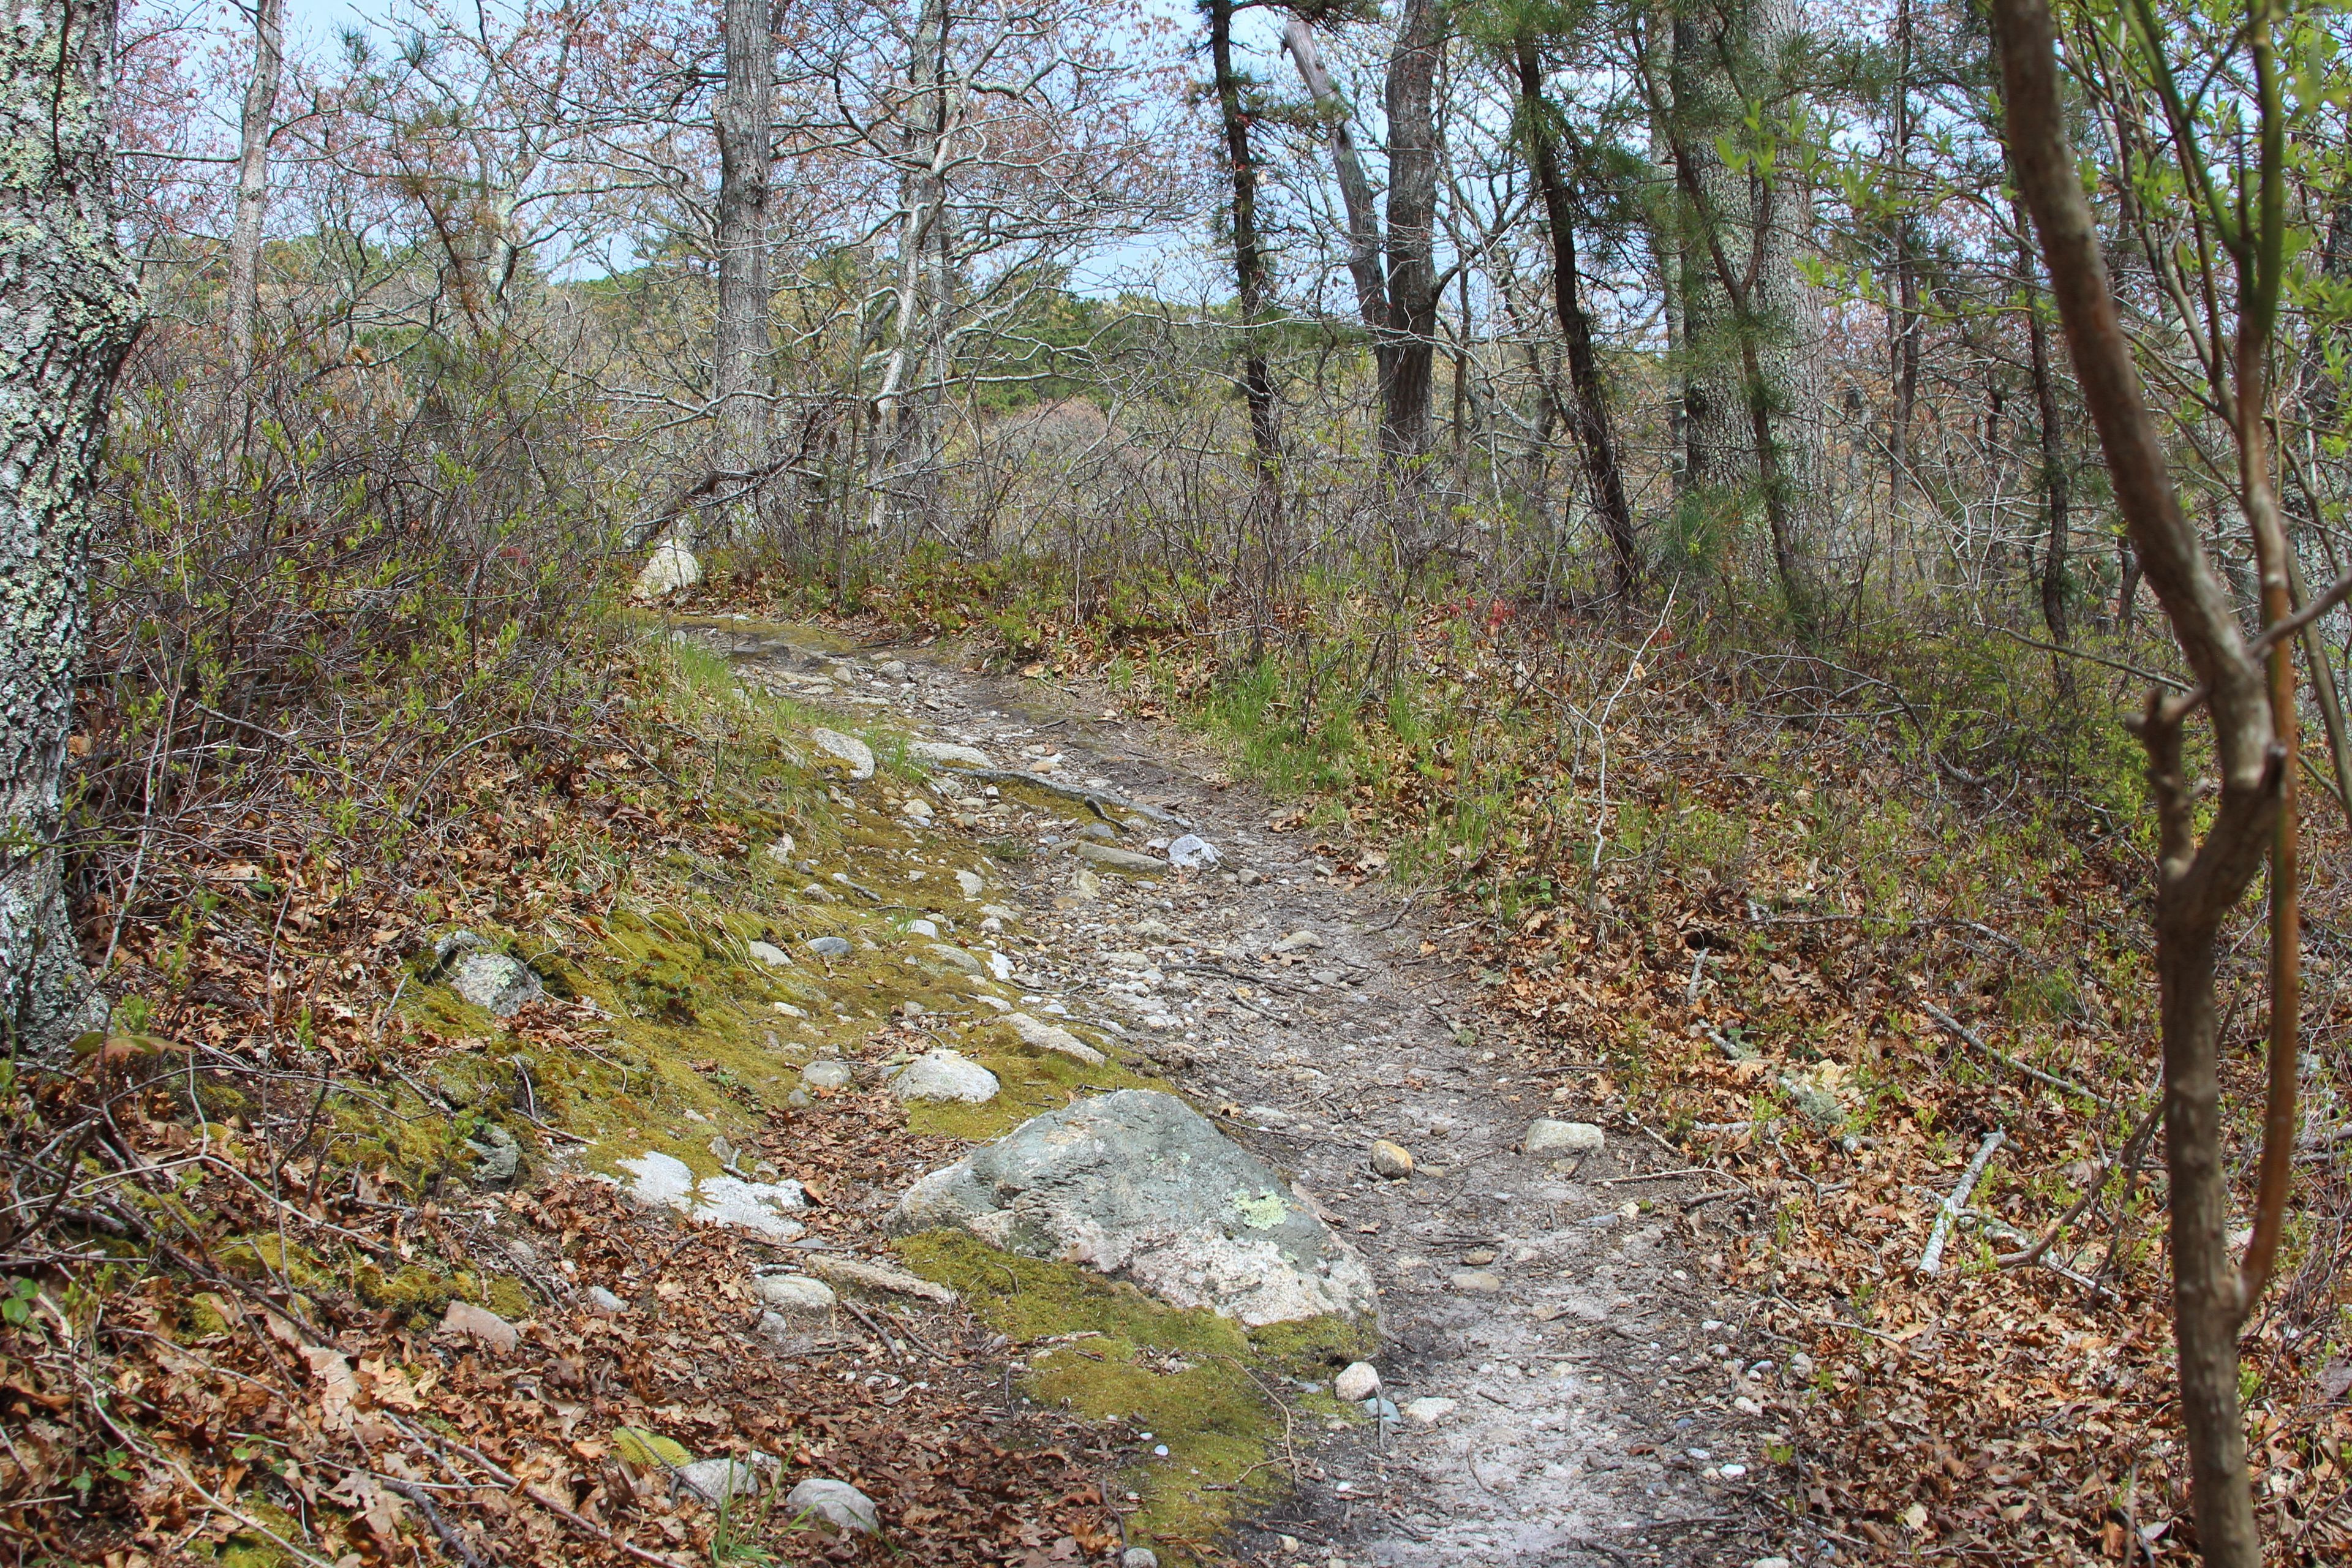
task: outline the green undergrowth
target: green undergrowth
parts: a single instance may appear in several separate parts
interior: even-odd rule
[[[982,1321],[1026,1347],[1028,1396],[1097,1421],[1126,1423],[1153,1435],[1133,1451],[1117,1483],[1139,1496],[1128,1525],[1131,1538],[1161,1550],[1192,1552],[1204,1561],[1216,1541],[1289,1484],[1282,1447],[1285,1434],[1297,1426],[1348,1415],[1328,1390],[1334,1372],[1375,1349],[1372,1331],[1334,1318],[1250,1330],[1205,1310],[1181,1310],[1074,1264],[1044,1261],[995,1250],[961,1233],[941,1230],[902,1238],[898,1250],[916,1272],[957,1289]]]

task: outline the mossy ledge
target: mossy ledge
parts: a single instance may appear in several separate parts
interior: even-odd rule
[[[901,1238],[898,1249],[913,1271],[959,1289],[976,1316],[1024,1346],[1027,1366],[1022,1387],[1040,1404],[1061,1405],[1090,1419],[1127,1421],[1154,1435],[1117,1479],[1138,1500],[1128,1521],[1130,1540],[1157,1548],[1164,1562],[1217,1561],[1218,1543],[1240,1521],[1279,1494],[1289,1480],[1283,1458],[1285,1436],[1300,1421],[1364,1417],[1329,1393],[1335,1370],[1376,1350],[1374,1325],[1330,1317],[1251,1330],[1206,1310],[1180,1310],[1074,1264],[1041,1260],[999,1251],[959,1231],[933,1230]]]

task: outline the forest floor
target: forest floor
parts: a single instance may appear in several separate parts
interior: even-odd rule
[[[1239,784],[1179,726],[1127,719],[1087,686],[984,678],[912,655],[909,709],[934,738],[985,749],[1002,767],[1036,769],[1162,808],[1220,848],[1218,868],[1164,879],[1097,874],[1060,842],[1013,867],[1037,959],[1023,973],[1024,1002],[1117,1025],[1230,1133],[1294,1178],[1366,1258],[1381,1287],[1386,1342],[1376,1362],[1399,1417],[1383,1423],[1334,1421],[1289,1458],[1295,1487],[1236,1543],[1269,1562],[1485,1564],[1658,1560],[1692,1565],[1749,1563],[1764,1551],[1752,1492],[1769,1470],[1763,1450],[1790,1437],[1768,1410],[1780,1385],[1774,1350],[1745,1331],[1754,1303],[1710,1285],[1688,1247],[1692,1206],[1723,1196],[1723,1179],[1622,1117],[1605,1129],[1605,1147],[1564,1157],[1520,1151],[1530,1121],[1598,1116],[1568,1077],[1526,1060],[1486,1014],[1459,927],[1433,931],[1383,885],[1335,873],[1280,805]],[[769,637],[733,638],[737,668],[757,680],[778,662]],[[1416,1168],[1402,1180],[1374,1173],[1370,1151],[1381,1139],[1407,1148]]]

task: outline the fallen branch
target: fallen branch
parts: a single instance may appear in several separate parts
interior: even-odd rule
[[[2003,1269],[2037,1264],[2063,1232],[2094,1203],[2105,1185],[2108,1178],[2121,1163],[2136,1165],[2164,1109],[2161,1098],[2147,1111],[2117,1153],[2109,1159],[2072,1205],[2047,1228],[2042,1237],[2021,1250],[1998,1257],[1995,1261]]]
[[[2084,1097],[2104,1107],[2113,1104],[2108,1099],[2074,1081],[2045,1072],[1992,1047],[1950,1015],[1932,1003],[1921,1002],[1922,1008],[1945,1030],[1982,1054],[2026,1077],[2066,1092]]]
[[[1934,1274],[1940,1270],[1941,1258],[1955,1222],[1967,1205],[1992,1156],[2005,1140],[2005,1132],[1997,1129],[1985,1136],[1950,1195],[1942,1202],[1916,1269],[1921,1274]]]
[[[488,1568],[465,1537],[457,1531],[425,1489],[404,1480],[386,1477],[376,1477],[379,1483],[416,1507],[441,1542],[468,1568]]]

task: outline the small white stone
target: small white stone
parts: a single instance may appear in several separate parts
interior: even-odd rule
[[[1559,1121],[1546,1118],[1533,1121],[1526,1135],[1523,1147],[1528,1154],[1588,1154],[1601,1152],[1605,1145],[1605,1134],[1600,1127],[1591,1123]]]
[[[873,752],[864,741],[828,728],[817,727],[809,731],[809,739],[820,754],[820,760],[843,766],[851,781],[859,782],[872,778],[876,771],[876,762]]]
[[[809,1478],[797,1484],[786,1497],[786,1507],[794,1514],[809,1514],[840,1530],[872,1535],[879,1533],[878,1516],[874,1502],[853,1485],[831,1479]]]
[[[955,878],[964,896],[968,899],[979,899],[985,887],[985,881],[979,874],[967,869],[961,869],[955,872]]]
[[[1380,1376],[1376,1369],[1369,1363],[1359,1362],[1350,1364],[1339,1374],[1334,1383],[1335,1394],[1343,1402],[1359,1402],[1372,1397],[1381,1387]]]
[[[1458,1407],[1458,1402],[1454,1399],[1434,1396],[1424,1396],[1409,1402],[1402,1407],[1404,1415],[1423,1426],[1434,1426]]]
[[[995,1097],[1001,1085],[993,1073],[955,1051],[943,1047],[932,1050],[908,1066],[891,1082],[892,1092],[902,1100],[982,1103]]]
[[[764,941],[753,941],[748,944],[748,952],[752,958],[764,964],[772,966],[788,966],[793,962],[788,954],[780,948]]]
[[[800,1275],[764,1275],[752,1281],[752,1293],[765,1303],[787,1312],[819,1314],[830,1312],[835,1308],[837,1299],[832,1288],[822,1281]]]
[[[813,1062],[802,1069],[802,1083],[809,1089],[837,1089],[848,1087],[854,1079],[854,1070],[846,1062],[827,1059]]]

